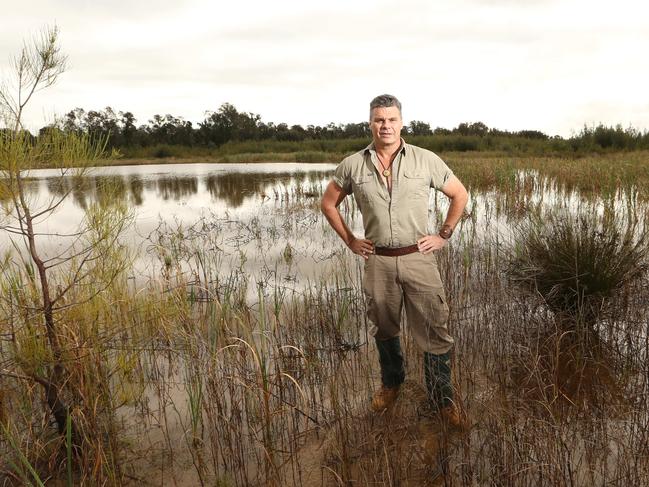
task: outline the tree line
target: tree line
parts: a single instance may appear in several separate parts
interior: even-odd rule
[[[124,149],[165,145],[216,149],[229,142],[264,141],[297,142],[308,140],[318,141],[352,139],[369,139],[371,135],[367,122],[341,124],[332,122],[326,125],[289,125],[285,123],[264,122],[259,114],[238,111],[231,103],[224,103],[215,111],[207,111],[204,120],[195,125],[182,117],[169,114],[155,115],[145,124],[139,124],[131,111],[115,111],[110,106],[102,110],[85,110],[79,107],[72,110],[54,124],[41,129],[40,133],[54,129],[69,133],[84,134],[106,141],[108,148]],[[649,149],[649,132],[630,127],[597,125],[592,127],[584,126],[578,134],[566,139],[559,136],[550,136],[538,130],[507,131],[489,127],[482,122],[462,123],[451,129],[439,127],[433,129],[427,122],[414,120],[403,128],[403,135],[415,136],[426,145],[438,150],[492,150],[507,147],[547,146],[558,152],[592,150],[628,150]]]

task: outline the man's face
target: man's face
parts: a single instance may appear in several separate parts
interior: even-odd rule
[[[400,142],[400,135],[403,124],[400,111],[395,105],[391,107],[378,107],[373,109],[371,113],[370,125],[375,145],[380,146],[388,146]]]

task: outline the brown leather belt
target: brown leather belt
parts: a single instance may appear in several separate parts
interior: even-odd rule
[[[407,255],[418,251],[418,245],[414,244],[406,247],[395,248],[379,247],[375,247],[374,252],[376,255],[385,256],[389,256],[394,257]]]

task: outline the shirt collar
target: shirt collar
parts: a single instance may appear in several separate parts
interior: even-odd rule
[[[400,138],[401,143],[399,148],[397,152],[401,152],[402,155],[405,155],[406,151],[406,146],[409,144],[406,144],[403,138]],[[366,154],[370,152],[376,152],[375,146],[373,140],[364,150],[364,154]]]

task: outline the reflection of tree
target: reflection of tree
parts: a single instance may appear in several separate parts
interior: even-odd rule
[[[45,183],[51,195],[61,197],[71,194],[75,204],[84,209],[94,202],[105,202],[109,196],[112,201],[127,202],[135,207],[144,204],[145,191],[156,191],[159,197],[165,199],[181,200],[198,192],[198,178],[193,176],[155,176],[150,178],[135,174],[126,176],[117,175],[74,177],[54,177],[45,179]],[[273,188],[277,186],[291,188],[319,186],[322,181],[330,178],[331,171],[288,172],[284,171],[275,173],[261,172],[254,173],[250,172],[213,173],[205,177],[205,184],[213,200],[223,200],[228,207],[235,208],[240,207],[246,197],[265,195],[272,197]],[[38,194],[40,180],[25,180],[26,191],[30,194]]]
[[[320,171],[308,172],[291,172],[286,171],[270,173],[264,172],[254,173],[250,172],[244,173],[237,172],[218,174],[209,174],[205,181],[207,189],[214,200],[223,199],[229,208],[236,208],[241,206],[246,196],[267,194],[271,187],[278,184],[289,186],[294,185],[301,185],[306,182],[314,183],[319,182],[330,176],[330,172]]]
[[[40,181],[36,179],[30,179],[26,178],[22,180],[25,196],[38,196],[40,189]],[[9,179],[0,178],[0,202],[6,202],[10,200],[12,196],[9,187]]]
[[[89,192],[93,191],[94,183],[89,177],[83,177],[65,176],[63,177],[51,177],[46,179],[45,182],[50,195],[61,198],[71,194],[74,202],[83,209],[86,209],[88,204],[87,197]]]
[[[61,197],[71,194],[75,204],[86,210],[88,205],[94,202],[106,203],[110,200],[114,202],[125,202],[128,198],[131,204],[138,206],[142,205],[144,188],[152,190],[159,186],[155,181],[148,181],[148,184],[135,174],[125,178],[120,175],[112,175],[108,176],[97,176],[46,178],[45,183],[51,195]],[[33,179],[28,187],[29,194],[38,193],[38,181]]]
[[[115,202],[122,202],[126,200],[128,188],[122,176],[113,175],[113,176],[95,176],[96,200],[102,205],[109,205]]]
[[[334,171],[312,171],[305,173],[309,183],[319,183],[324,180],[330,180],[333,172]]]
[[[79,205],[83,210],[87,209],[88,204],[86,198],[91,186],[90,181],[86,178],[80,177],[78,178],[74,178],[72,185],[72,193],[73,201]]]
[[[64,196],[71,191],[71,178],[67,177],[62,177],[60,178],[47,178],[45,182],[47,187],[50,194],[56,196]]]
[[[127,188],[124,180],[121,176],[115,175],[113,176],[90,176],[80,177],[74,176],[66,177],[50,178],[46,179],[46,185],[50,194],[58,197],[62,197],[71,194],[75,204],[86,210],[89,204],[96,201],[102,204],[110,204],[115,201],[124,201],[127,195]]]
[[[206,186],[212,198],[216,200],[220,199],[225,201],[228,207],[236,208],[241,206],[246,195],[258,193],[262,193],[266,181],[264,179],[265,175],[258,173],[227,173],[223,174],[209,174],[206,179]]]
[[[142,180],[139,176],[135,175],[131,175],[128,179],[128,184],[130,188],[131,196],[131,202],[137,206],[141,206],[143,202],[143,195],[144,185]]]
[[[198,190],[198,181],[197,177],[174,177],[165,176],[156,180],[158,193],[164,200],[168,200],[172,196],[174,200],[178,200],[183,197],[196,194]]]

